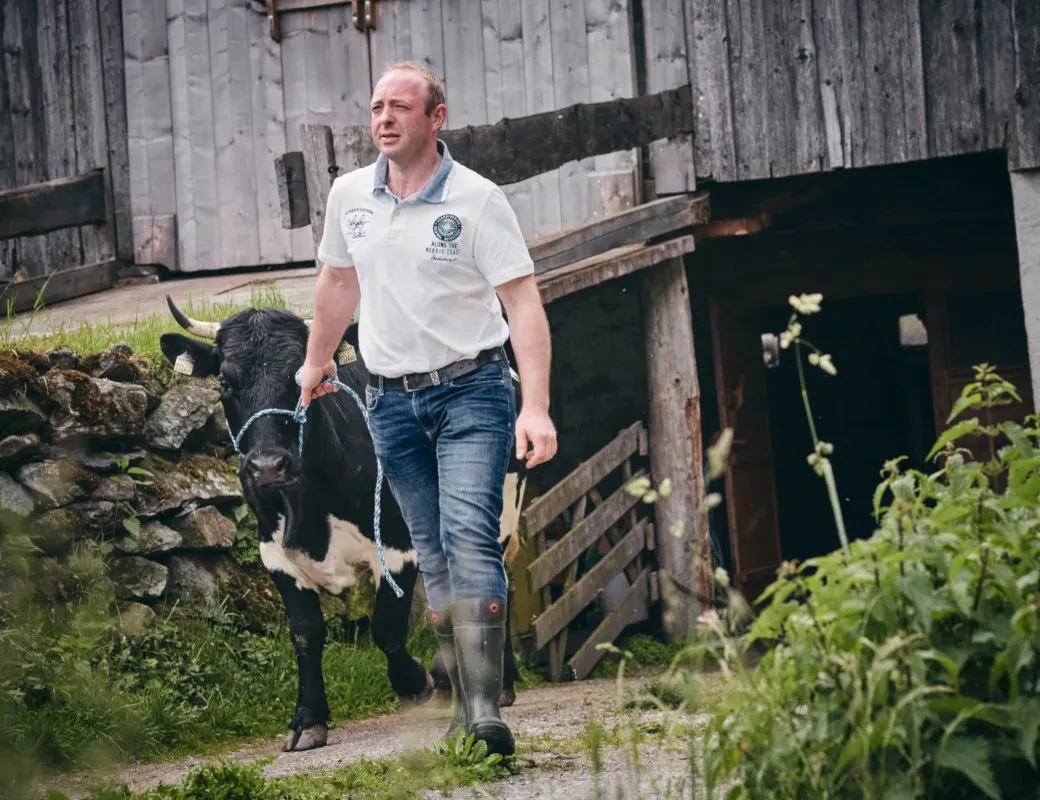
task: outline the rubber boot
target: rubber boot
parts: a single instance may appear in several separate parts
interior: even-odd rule
[[[455,645],[451,608],[439,611],[429,609],[430,617],[438,641],[439,651],[451,684],[454,714],[445,738],[449,738],[455,735],[460,726],[464,731],[467,727],[465,715],[465,708],[459,680],[459,671]]]
[[[473,733],[475,738],[486,742],[489,753],[498,753],[504,756],[512,755],[516,749],[512,732],[501,718],[499,702],[503,678],[504,649],[506,645],[506,605],[498,599],[486,599],[464,600],[454,604],[452,613],[461,687],[466,707],[465,714],[468,724],[467,733]]]

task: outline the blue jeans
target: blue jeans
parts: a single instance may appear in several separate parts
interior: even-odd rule
[[[366,402],[375,451],[412,536],[430,607],[438,611],[459,600],[485,598],[508,599],[502,547],[499,541],[505,475],[515,440],[516,406],[508,362],[494,360],[455,380],[414,392],[393,388],[366,387]]]

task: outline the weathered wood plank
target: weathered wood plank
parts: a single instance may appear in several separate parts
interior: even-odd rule
[[[973,0],[947,0],[942,3],[921,3],[921,35],[927,97],[927,122],[929,153],[940,157],[978,150],[983,144],[983,86],[980,72],[978,30],[981,24],[980,12]]]
[[[694,116],[697,120],[694,136],[696,177],[721,181],[732,180],[735,176],[735,147],[732,98],[730,83],[730,64],[728,22],[724,4],[711,0],[691,0],[685,3],[690,83],[698,89],[693,95]]]
[[[388,63],[411,60],[411,7],[415,4],[414,0],[391,0],[380,4],[378,11],[377,30],[368,38],[371,54],[371,68],[374,82]]]
[[[705,553],[706,534],[700,514],[704,486],[701,447],[700,400],[689,293],[683,260],[678,258],[643,273],[642,292],[649,392],[650,472],[658,482],[670,478],[672,488],[667,497],[659,496],[654,505],[655,528],[662,533],[658,540],[658,558],[661,569],[681,593],[680,602],[685,605],[695,602],[693,557]],[[690,632],[688,625],[694,615],[676,615],[674,628],[669,634],[682,636]]]
[[[107,167],[108,160],[102,56],[102,51],[96,0],[66,0],[74,44],[71,50],[71,70],[73,117],[76,157],[73,172],[80,174]],[[80,230],[83,262],[90,263],[115,258],[115,235],[114,220],[108,220],[100,226]],[[111,207],[113,202],[111,181],[105,180],[106,207]]]
[[[528,565],[527,572],[530,587],[532,591],[539,589],[544,586],[594,543],[619,519],[639,502],[639,498],[628,492],[625,486],[621,486],[598,507],[541,555]],[[645,476],[646,472],[641,470],[635,473],[633,479]]]
[[[565,106],[590,101],[590,79],[588,67],[586,21],[584,0],[561,0],[550,7],[550,42],[554,66],[552,78],[555,106]],[[558,172],[560,200],[560,227],[567,228],[581,224],[590,217],[590,193],[588,176],[595,167],[595,159],[591,157],[562,164]]]
[[[310,214],[307,193],[306,173],[302,151],[294,151],[275,158],[275,170],[282,225],[285,229],[303,227],[310,224]]]
[[[620,98],[610,101],[574,105],[548,112],[534,113],[519,119],[506,119],[490,125],[443,131],[443,138],[459,161],[499,184],[514,183],[557,168],[568,161],[644,146],[657,139],[675,136],[692,130],[690,86],[633,98]]]
[[[765,39],[764,0],[735,0],[727,3],[727,28],[729,40],[729,71],[731,78],[735,149],[736,179],[769,178],[768,142],[775,132],[770,130],[766,103],[761,101],[768,93],[766,72],[769,63]]]
[[[283,214],[280,183],[277,168],[274,175],[270,168],[271,162],[280,158],[286,148],[285,104],[282,85],[282,70],[280,45],[272,40],[268,34],[266,19],[253,13],[247,20],[247,33],[249,44],[249,67],[255,163],[252,167],[257,187],[256,203],[259,226],[258,236],[259,256],[262,263],[284,263],[293,260],[292,232],[283,228],[271,223]],[[294,151],[299,163],[292,176],[300,181],[299,187],[302,198],[302,222],[291,227],[305,227],[309,225],[309,210],[306,204],[306,184],[301,151]]]
[[[347,6],[328,8],[331,65],[329,75],[340,76],[331,82],[332,96],[332,123],[369,124],[372,85],[369,81],[370,66],[368,40],[353,27],[350,20],[351,8]]]
[[[1013,34],[1011,0],[989,0],[979,6],[978,48],[983,96],[983,147],[987,149],[999,149],[1008,147],[1014,103],[1015,81],[1014,38]]]
[[[445,83],[446,103],[450,113],[445,127],[456,128],[465,125],[482,125],[488,123],[485,81],[481,8],[480,4],[471,0],[442,0],[442,26],[444,46]]]
[[[774,177],[820,171],[823,160],[823,123],[817,66],[817,49],[813,33],[811,0],[799,0],[793,3],[768,3],[765,8],[766,42],[768,58],[766,106],[771,135],[763,142],[767,145],[770,175]]]
[[[246,28],[246,14],[256,14],[246,6],[247,0],[209,0],[208,25],[212,88],[214,146],[217,198],[217,215],[220,229],[218,265],[223,268],[259,264],[259,227],[256,183],[254,169],[252,103],[251,94],[244,90],[239,76],[250,75],[249,49]]]
[[[533,501],[521,514],[518,528],[523,538],[529,538],[542,530],[557,516],[639,449],[639,434],[643,423],[637,422],[620,432],[614,440],[576,468],[565,478],[540,497]]]
[[[644,547],[646,519],[637,524],[610,552],[561,595],[559,599],[537,617],[532,625],[536,648],[544,647],[549,640],[566,627],[571,620],[587,606],[613,577],[635,560]]]
[[[315,256],[323,234],[326,207],[331,184],[335,177],[330,171],[330,167],[335,163],[335,154],[331,127],[323,124],[306,124],[301,128],[302,150],[306,171],[307,188],[313,241],[313,257]]]
[[[163,215],[134,217],[135,263],[143,265],[161,265],[172,271],[177,269],[177,251],[176,218],[172,213]]]
[[[131,195],[131,179],[128,148],[124,42],[121,8],[121,0],[98,0],[97,5],[101,51],[101,61],[103,82],[107,154],[106,177],[109,183],[109,215],[114,225],[116,257],[125,263],[132,260],[134,248],[132,226]],[[172,149],[167,162],[172,165]],[[167,101],[163,112],[167,114],[169,106]],[[161,27],[165,28],[165,13]]]
[[[858,17],[854,0],[813,0],[813,24],[823,132],[824,168],[828,170],[851,166],[853,126],[861,124],[862,108],[849,98],[858,97],[859,76],[857,60],[849,54],[858,51]]]
[[[118,261],[106,261],[66,268],[57,265],[56,269],[23,281],[9,283],[0,290],[0,308],[12,307],[15,314],[33,309],[39,298],[44,306],[105,290],[114,285],[117,275]]]
[[[1040,166],[1040,136],[1036,135],[1040,127],[1040,8],[1031,0],[1013,0],[1014,51],[1015,55],[1015,101],[1011,142],[1009,158],[1012,169],[1034,168]]]
[[[586,0],[586,24],[588,36],[590,75],[590,101],[601,102],[623,97],[630,98],[638,95],[636,79],[636,62],[631,0]],[[595,156],[595,170],[602,171],[636,169],[639,175],[636,186],[642,187],[642,161],[639,148],[650,143],[642,143]]]
[[[550,11],[549,0],[531,0],[521,4],[526,98],[526,113],[550,112],[557,107],[555,95]],[[561,228],[562,215],[558,167],[568,159],[564,159],[543,171],[531,183],[535,235],[553,233]],[[530,176],[519,176],[514,178],[504,179],[493,177],[496,182],[511,182]],[[471,166],[470,162],[460,159]]]
[[[599,254],[609,249],[649,239],[706,222],[710,215],[710,205],[706,192],[660,199],[592,221],[575,229],[528,242],[528,248],[535,263],[535,272],[539,273]]]
[[[408,24],[408,47],[410,51],[409,58],[425,65],[442,81],[446,80],[444,58],[444,41],[442,0],[412,0],[408,4],[410,12]],[[382,74],[385,63],[381,63],[373,71],[373,76]],[[398,47],[403,49],[404,43],[399,41]]]
[[[301,126],[311,121],[307,106],[305,21],[308,14],[286,14],[279,17],[282,31],[280,66],[282,72],[286,146],[289,151],[302,150]],[[314,259],[315,249],[313,232],[309,228],[295,229],[289,232],[293,260],[302,261]]]
[[[99,169],[87,173],[0,192],[0,238],[39,235],[69,227],[101,223],[106,220],[104,171]]]
[[[38,4],[39,24],[37,31],[41,81],[38,100],[43,106],[45,138],[43,144],[40,180],[49,180],[67,177],[76,173],[76,136],[72,94],[72,83],[67,8],[64,0],[56,1]],[[82,242],[79,230],[53,230],[45,238],[45,251],[48,264],[55,268],[66,267],[82,263]]]
[[[691,84],[686,38],[687,24],[686,13],[694,4],[678,0],[651,0],[643,3],[644,34],[646,61],[646,91],[651,92]],[[693,134],[684,134],[671,141],[659,141],[650,145],[650,156],[654,178],[654,188],[657,195],[694,191],[696,187],[693,159]]]
[[[919,7],[917,3],[901,3],[894,8],[883,0],[860,0],[860,58],[864,77],[861,101],[864,107],[864,128],[861,139],[862,153],[855,161],[857,166],[898,163],[927,156],[928,149]],[[902,91],[892,92],[891,86],[900,86]]]
[[[601,622],[568,662],[570,666],[575,680],[583,680],[604,655],[604,651],[599,649],[597,645],[604,642],[613,642],[628,625],[645,616],[650,600],[649,576],[650,572],[648,567],[642,571],[617,608],[605,619]]]
[[[5,24],[5,0],[0,0],[0,190],[15,188],[15,154],[12,127],[13,114],[7,74],[8,49],[9,23]],[[12,278],[16,262],[18,242],[14,240],[0,240],[0,280],[8,280]]]
[[[348,6],[352,5],[352,0],[277,0],[276,10],[280,13],[339,6]]]
[[[218,200],[214,142],[214,122],[207,17],[208,10],[205,0],[168,0],[172,116],[173,120],[178,227],[181,250],[179,261],[181,271],[198,271],[219,266],[220,240],[219,218],[216,207]]]
[[[494,116],[489,106],[489,122],[499,122],[503,116],[514,117],[527,113],[526,104],[527,91],[523,50],[523,28],[520,4],[507,0],[497,0],[498,25],[500,50],[501,96],[502,111]],[[536,236],[531,180],[504,184],[503,190],[516,214],[523,234],[528,238]],[[485,57],[489,51],[485,48]]]
[[[598,285],[606,281],[618,278],[694,251],[694,236],[684,236],[654,245],[632,245],[611,250],[604,254],[586,259],[564,267],[542,273],[536,278],[543,304],[547,304],[569,294]]]

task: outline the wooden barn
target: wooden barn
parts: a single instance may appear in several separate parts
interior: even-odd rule
[[[366,135],[368,94],[386,62],[422,60],[445,81],[449,111],[446,137],[455,157],[502,183],[530,241],[554,334],[553,413],[560,431],[561,453],[542,470],[523,520],[527,544],[519,566],[517,628],[548,656],[554,676],[586,674],[599,656],[593,645],[652,613],[667,581],[686,602],[674,628],[685,631],[716,565],[753,599],[783,562],[837,547],[821,483],[805,462],[811,447],[790,353],[763,345],[786,327],[791,293],[822,292],[825,307],[806,333],[835,360],[837,376],[808,373],[820,435],[837,447],[833,459],[850,535],[870,534],[869,498],[883,460],[903,454],[919,465],[976,363],[988,360],[1020,389],[1024,414],[1040,397],[1040,7],[1029,0],[268,0],[0,0],[0,281],[19,275],[0,300],[46,285],[55,300],[108,286],[121,275],[157,266],[165,276],[311,263],[330,181],[374,156]],[[736,433],[718,509],[702,518],[704,448],[724,426]],[[674,487],[650,509],[623,490],[623,481],[641,474]]]

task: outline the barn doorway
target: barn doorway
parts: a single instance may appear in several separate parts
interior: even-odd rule
[[[834,445],[832,459],[845,525],[850,539],[869,537],[875,529],[870,502],[885,461],[898,456],[908,457],[903,466],[925,469],[925,458],[935,438],[932,385],[929,363],[926,296],[910,293],[824,300],[824,313],[803,318],[803,336],[831,355],[838,372],[833,377],[804,362],[808,352],[802,353],[806,382],[818,437]],[[799,561],[834,550],[840,546],[824,483],[805,460],[812,447],[793,350],[780,350],[780,357],[765,370],[780,546],[783,559]],[[761,330],[778,333],[786,327],[791,307],[769,307],[760,312]]]

